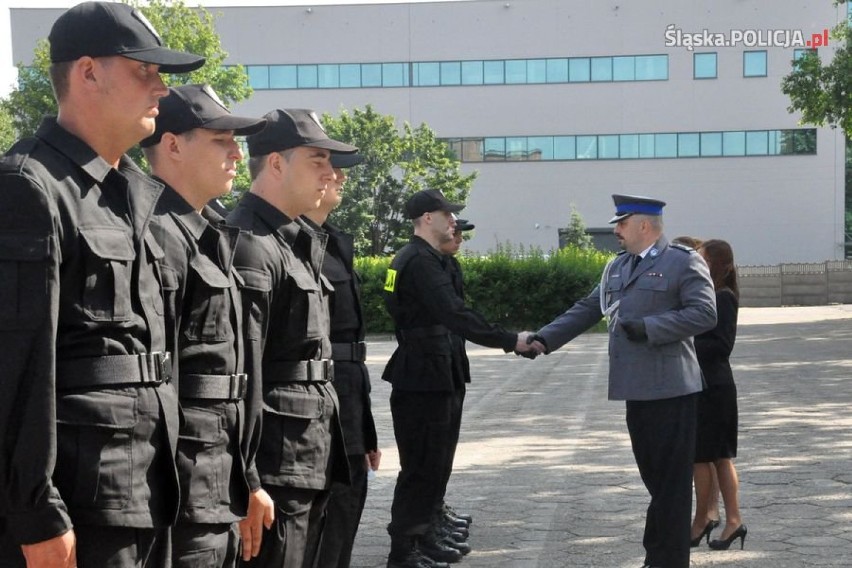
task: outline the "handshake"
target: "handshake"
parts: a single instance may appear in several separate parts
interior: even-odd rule
[[[530,359],[535,359],[538,355],[545,354],[549,352],[546,342],[543,337],[534,332],[525,331],[518,334],[516,345],[514,351],[515,354]]]

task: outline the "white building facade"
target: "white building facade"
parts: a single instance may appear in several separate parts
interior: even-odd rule
[[[646,195],[665,200],[666,234],[728,239],[740,264],[815,262],[844,258],[845,140],[841,131],[798,124],[779,85],[803,50],[816,47],[824,61],[834,52],[824,33],[847,16],[847,7],[824,0],[781,2],[766,0],[651,0],[643,2],[560,0],[473,0],[434,3],[211,8],[229,63],[246,65],[255,94],[232,110],[256,116],[274,108],[305,107],[332,113],[372,105],[376,111],[416,125],[425,122],[456,149],[465,170],[480,172],[463,215],[477,225],[467,250],[484,252],[506,243],[552,249],[558,245],[557,229],[567,225],[573,205],[591,230],[610,231],[613,192]],[[14,60],[29,60],[36,41],[44,37],[61,10],[12,9]]]

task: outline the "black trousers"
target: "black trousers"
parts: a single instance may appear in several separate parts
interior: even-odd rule
[[[647,513],[643,544],[646,550],[645,563],[663,568],[689,568],[692,495],[692,479],[695,445],[697,394],[685,396],[653,401],[628,401],[626,405],[626,418],[634,455],[641,477],[651,497]]]
[[[392,390],[390,404],[400,463],[400,472],[397,478],[391,510],[391,522],[388,529],[391,536],[418,535],[425,534],[430,526],[436,504],[441,501],[446,484],[447,469],[450,458],[450,449],[453,444],[452,419],[455,395],[451,392],[415,392]]]
[[[452,472],[456,451],[460,436],[463,408],[466,391],[462,388],[457,390],[453,393],[450,421],[450,437],[446,467],[440,498],[436,505],[438,509],[443,506],[447,488]]]
[[[174,568],[235,568],[237,561],[240,539],[237,523],[211,524],[179,522],[172,530],[172,552]]]
[[[367,467],[365,454],[348,455],[351,481],[351,485],[337,482],[333,483],[326,511],[326,520],[319,552],[318,568],[349,568],[353,546],[367,496]]]
[[[265,489],[275,502],[275,520],[270,530],[264,529],[259,555],[248,562],[240,561],[240,565],[255,568],[314,568],[325,519],[325,511],[329,493],[327,490],[315,490],[276,486],[264,485]]]
[[[82,568],[168,568],[172,567],[170,529],[164,529],[77,525],[74,528],[77,541],[76,548],[77,567]],[[25,568],[26,564],[20,547],[3,537],[0,547],[0,565],[4,568]]]

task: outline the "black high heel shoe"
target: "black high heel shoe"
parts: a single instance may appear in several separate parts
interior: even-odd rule
[[[744,541],[748,532],[746,526],[741,524],[729,537],[723,540],[713,540],[708,543],[710,548],[716,550],[728,550],[732,542],[739,538],[741,541],[741,551],[744,547]]]
[[[695,539],[691,539],[690,543],[691,547],[698,547],[702,539],[706,537],[709,546],[710,540],[710,534],[714,528],[719,527],[719,520],[710,520],[705,526],[701,533]]]

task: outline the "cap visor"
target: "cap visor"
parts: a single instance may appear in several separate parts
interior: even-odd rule
[[[442,210],[453,213],[456,213],[464,209],[465,205],[463,204],[450,204],[442,208]]]
[[[124,57],[138,61],[160,65],[159,73],[184,73],[193,71],[203,66],[206,60],[204,57],[189,53],[177,51],[161,47],[119,54]]]
[[[334,140],[330,139],[324,139],[326,140],[308,141],[301,145],[306,146],[327,149],[333,152],[348,153],[354,153],[358,151],[357,147]]]
[[[267,123],[266,119],[262,119],[243,117],[231,115],[224,115],[224,116],[214,119],[205,123],[202,128],[213,130],[232,130],[236,136],[245,136],[257,133],[264,129]]]
[[[458,225],[457,226],[458,229],[462,231],[467,231],[472,230],[475,228],[475,224],[465,223],[464,224]]]
[[[613,224],[618,222],[631,216],[634,213],[626,213],[624,214],[615,216],[609,220],[609,224]]]
[[[337,168],[349,168],[364,162],[364,156],[358,153],[349,153],[345,154],[341,153],[332,153],[331,160],[332,167]]]

